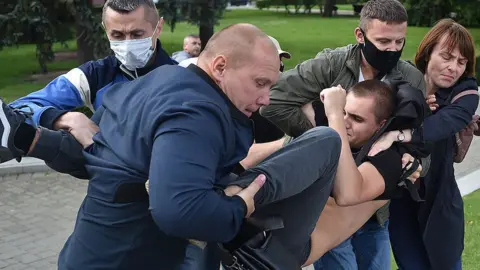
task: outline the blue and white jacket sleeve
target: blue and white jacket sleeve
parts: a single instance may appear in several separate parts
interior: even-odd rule
[[[217,193],[214,189],[217,169],[224,155],[226,141],[225,116],[217,105],[203,101],[198,102],[187,102],[171,111],[162,114],[168,118],[161,123],[155,133],[155,138],[151,155],[149,196],[150,200],[151,214],[158,227],[166,234],[183,238],[212,242],[228,242],[237,234],[246,213],[246,204],[239,196],[230,197]]]
[[[44,88],[38,91],[32,93],[9,104],[16,108],[21,108],[26,111],[33,111],[33,125],[36,126],[40,125],[42,114],[50,108],[56,109],[54,114],[57,116],[62,113],[79,107],[88,106],[93,112],[93,100],[98,90],[112,79],[116,67],[115,62],[109,57],[96,61],[90,61],[77,68],[72,69],[67,73],[58,77],[51,82]]]

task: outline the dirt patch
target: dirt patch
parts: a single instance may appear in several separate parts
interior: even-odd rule
[[[55,55],[55,61],[63,61],[72,60],[76,60],[77,56],[77,52],[75,51],[67,51],[63,52],[56,52]]]
[[[31,82],[48,82],[58,77],[59,76],[68,72],[68,70],[63,70],[65,71],[57,71],[44,73],[34,74],[27,78],[26,81]]]
[[[35,83],[38,82],[42,83],[44,82],[48,82],[58,77],[59,76],[68,72],[68,70],[63,70],[61,71],[55,71],[44,73],[39,73],[33,74],[27,78],[26,77],[26,81]],[[75,51],[67,51],[63,52],[56,52],[55,55],[55,62],[68,61],[72,60],[76,60],[77,56],[77,52]]]

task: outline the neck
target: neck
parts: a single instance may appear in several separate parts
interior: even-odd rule
[[[431,95],[435,94],[438,89],[438,87],[433,83],[429,77],[425,74],[424,76],[424,80],[426,84],[426,93],[427,95]]]
[[[368,80],[373,79],[376,77],[379,72],[368,63],[363,55],[363,51],[362,54],[362,59],[360,65],[361,70],[364,78],[364,80]]]
[[[144,68],[148,68],[149,66],[153,65],[155,61],[156,55],[158,49],[157,46],[156,46],[153,53],[150,58],[148,62],[147,63]]]
[[[197,63],[196,65],[200,68],[206,73],[207,73],[210,78],[217,84],[222,91],[223,92],[226,94],[225,90],[221,87],[220,86],[216,80],[215,80],[213,76],[213,72],[212,71],[207,63],[204,58],[198,58]]]

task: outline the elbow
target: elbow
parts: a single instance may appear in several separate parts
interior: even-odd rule
[[[167,235],[177,237],[181,237],[186,238],[186,233],[184,228],[188,228],[189,225],[184,223],[188,223],[184,217],[183,219],[181,213],[172,209],[172,207],[168,210],[158,207],[151,209],[151,215],[158,228]]]
[[[343,207],[352,206],[360,203],[358,197],[359,196],[355,196],[339,192],[337,192],[334,194],[334,198],[337,205]]]
[[[255,166],[256,166],[256,162],[251,158],[247,156],[246,158],[241,161],[240,160],[240,165],[246,170],[251,168]]]
[[[345,207],[352,206],[357,204],[359,203],[355,203],[355,201],[348,198],[342,197],[338,197],[340,198],[335,198],[335,200],[338,206]]]

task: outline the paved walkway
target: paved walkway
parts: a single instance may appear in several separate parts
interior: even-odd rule
[[[30,173],[0,177],[0,270],[56,270],[58,254],[67,238],[72,232],[77,212],[86,192],[87,182],[68,176],[56,173]],[[303,270],[313,270],[312,266]]]
[[[57,269],[56,265],[58,254],[68,236],[72,231],[78,208],[85,194],[87,182],[75,179],[71,177],[55,173],[33,173],[0,177],[0,270],[19,270],[23,269],[34,270],[52,270]]]

